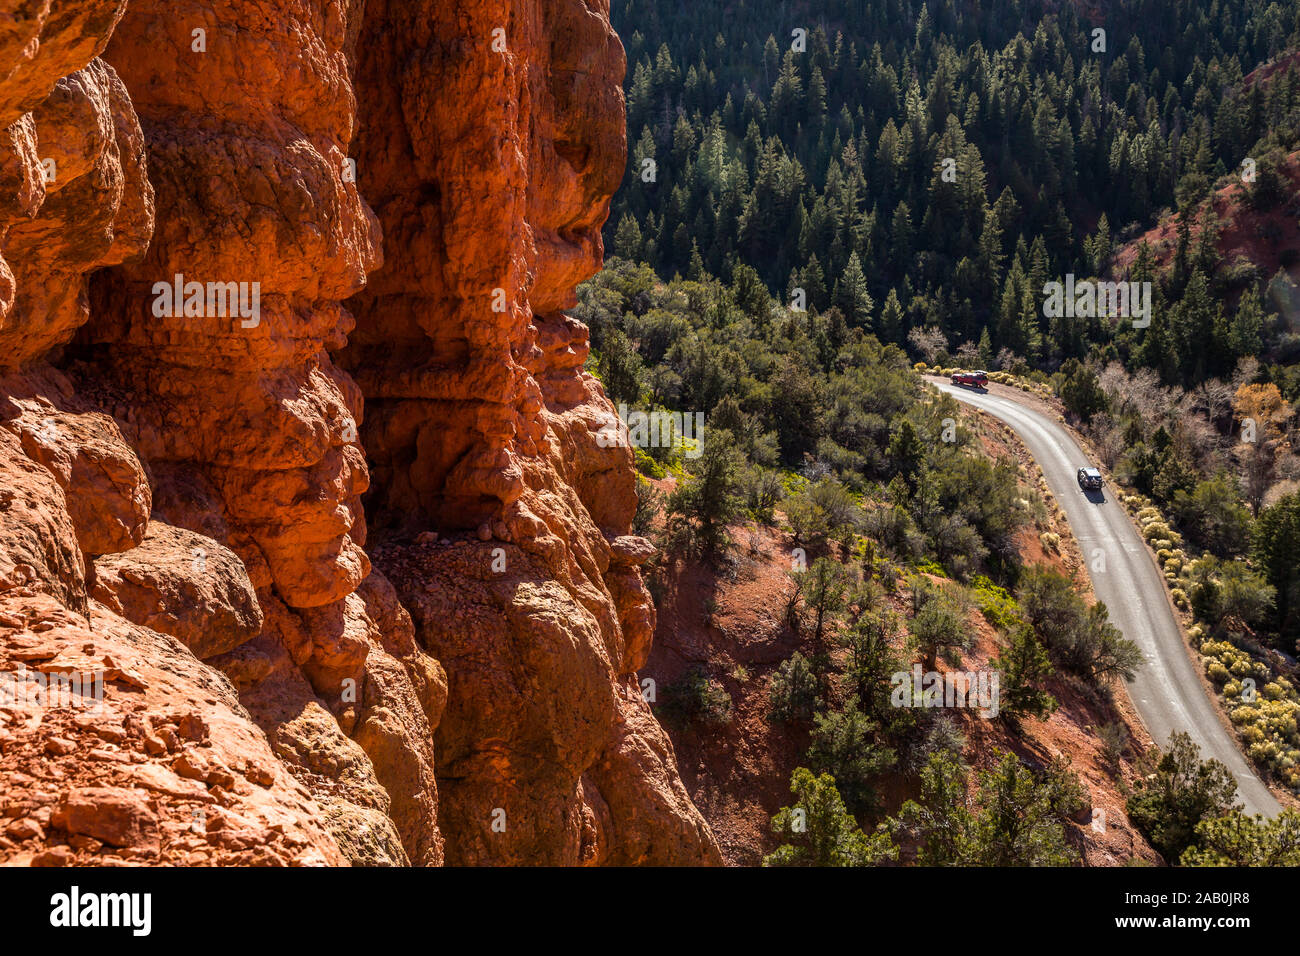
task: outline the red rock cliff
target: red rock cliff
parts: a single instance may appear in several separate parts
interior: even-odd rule
[[[361,0],[53,0],[0,6],[0,344],[0,651],[4,673],[104,671],[106,694],[100,713],[0,705],[0,782],[7,814],[0,855],[56,863],[115,855],[154,862],[717,863],[717,844],[680,784],[671,747],[636,688],[655,616],[637,570],[647,543],[626,536],[635,503],[630,455],[594,441],[610,405],[584,366],[587,329],[564,315],[576,284],[601,266],[600,227],[625,162],[621,50],[603,2]]]

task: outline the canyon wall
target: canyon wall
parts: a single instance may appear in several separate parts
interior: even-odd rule
[[[435,864],[717,863],[717,845],[679,780],[671,746],[641,697],[635,675],[649,651],[655,613],[637,568],[653,551],[627,532],[636,503],[630,453],[595,443],[611,407],[586,371],[587,329],[565,315],[577,283],[601,267],[600,230],[625,163],[621,50],[602,0],[52,0],[23,4],[0,2],[0,434],[0,675],[29,696],[64,677],[100,676],[105,698],[98,709],[0,704],[0,858],[39,863],[141,862]]]

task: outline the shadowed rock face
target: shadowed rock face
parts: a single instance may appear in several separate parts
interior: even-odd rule
[[[30,802],[35,829],[0,838],[0,855],[87,863],[105,854],[161,862],[717,863],[717,846],[679,780],[671,747],[636,688],[655,613],[636,566],[651,552],[626,534],[636,504],[630,453],[594,441],[611,408],[597,382],[583,371],[588,330],[561,312],[602,259],[600,231],[624,166],[623,55],[603,2],[568,0],[97,0],[0,6],[0,366],[0,662],[111,658],[109,745],[137,754],[145,778],[87,771],[57,776],[97,731],[73,723],[48,747],[49,730],[0,715],[1,771]],[[368,542],[363,493],[375,525]]]
[[[538,331],[532,316],[550,316],[573,300],[575,284],[598,269],[603,255],[600,231],[625,160],[621,83],[625,59],[602,6],[585,4],[381,2],[369,4],[359,50],[359,94],[368,105],[355,151],[363,189],[382,212],[389,262],[351,304],[359,322],[343,361],[357,377],[371,410],[366,449],[376,464],[376,501],[405,514],[427,516],[437,527],[473,529],[522,496],[525,486],[522,459],[546,454],[548,447],[541,388],[529,373],[538,368]]]

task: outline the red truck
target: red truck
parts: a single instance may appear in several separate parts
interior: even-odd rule
[[[952,384],[957,385],[975,387],[986,387],[988,382],[987,374],[983,371],[975,371],[971,372],[960,371],[953,372],[951,378]]]

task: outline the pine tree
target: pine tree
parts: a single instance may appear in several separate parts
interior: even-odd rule
[[[902,341],[903,323],[903,311],[896,290],[891,287],[882,310],[879,326],[879,334],[884,341],[898,343]]]
[[[842,312],[850,325],[868,330],[871,328],[871,319],[874,303],[868,291],[868,284],[857,253],[853,252],[850,256],[842,278],[836,285],[834,303]]]
[[[1054,671],[1046,650],[1029,627],[1018,626],[1013,628],[1000,653],[991,663],[1001,674],[1000,687],[1000,714],[1014,723],[1026,715],[1042,719],[1056,708],[1056,701],[1042,686]]]
[[[635,219],[630,213],[624,213],[619,222],[614,241],[614,253],[619,257],[633,261],[640,260],[642,253],[642,236],[640,228]]]

